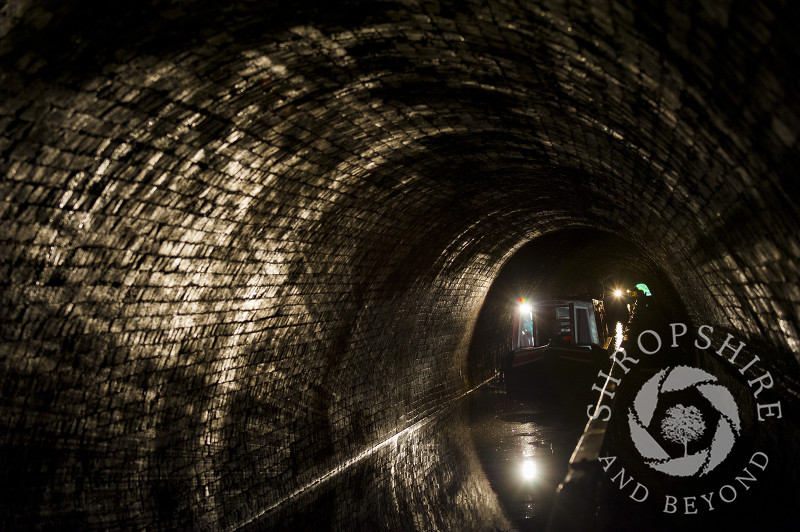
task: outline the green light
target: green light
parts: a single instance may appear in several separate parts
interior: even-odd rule
[[[643,292],[645,296],[651,296],[651,293],[649,289],[646,284],[642,283],[640,283],[636,285],[637,289],[642,291]]]

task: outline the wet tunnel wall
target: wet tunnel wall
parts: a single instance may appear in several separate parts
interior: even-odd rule
[[[495,373],[494,354],[468,354],[485,296],[504,263],[526,243],[556,231],[600,229],[636,245],[670,282],[693,321],[715,325],[765,347],[786,395],[796,397],[798,344],[798,169],[797,5],[790,2],[432,2],[318,3],[168,1],[104,3],[9,0],[0,7],[0,243],[0,322],[3,525],[237,528],[257,520],[346,463],[427,418]],[[593,249],[574,236],[575,261],[592,261]]]

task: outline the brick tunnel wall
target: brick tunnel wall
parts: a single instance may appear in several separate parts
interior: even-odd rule
[[[36,2],[8,0],[0,25],[0,243],[0,339],[3,506],[4,523],[96,526],[236,528],[339,465],[436,411],[494,372],[492,356],[466,356],[484,298],[501,267],[522,244],[559,229],[601,228],[646,249],[673,284],[693,319],[729,328],[770,348],[775,366],[797,368],[798,344],[798,168],[797,7],[791,3],[582,2],[385,2],[364,4],[169,2]],[[800,391],[790,379],[785,392]]]

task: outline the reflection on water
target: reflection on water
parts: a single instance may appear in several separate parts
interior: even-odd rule
[[[273,503],[269,510],[249,520],[244,530],[539,530],[544,529],[557,486],[564,476],[570,455],[580,435],[585,417],[581,411],[576,423],[561,406],[508,397],[500,384],[492,382],[471,393],[451,406],[344,463],[305,489]]]
[[[278,505],[274,509],[249,522],[247,530],[514,530],[513,526],[505,516],[496,494],[486,475],[469,435],[469,400],[463,397],[457,403],[394,437],[386,444],[361,454],[359,459],[350,461],[318,483]]]
[[[623,341],[624,337],[623,329],[623,325],[620,321],[616,322],[615,343],[615,352],[619,349]]]
[[[538,397],[534,400],[508,396],[500,385],[492,383],[469,395],[470,419],[470,433],[483,468],[504,511],[518,530],[544,530],[557,488],[566,473],[569,459],[585,425],[585,414],[578,408]]]
[[[529,459],[523,462],[522,467],[522,474],[523,478],[527,481],[533,480],[536,476],[537,469],[534,461]]]

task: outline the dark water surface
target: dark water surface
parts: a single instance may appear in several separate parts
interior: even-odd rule
[[[551,397],[521,393],[507,394],[502,384],[494,381],[469,395],[468,403],[470,427],[469,431],[484,472],[497,496],[499,503],[514,527],[520,530],[544,530],[557,488],[567,471],[568,462],[587,422],[586,415],[577,404],[564,404]]]
[[[249,523],[247,530],[543,530],[555,491],[566,470],[567,462],[585,424],[585,414],[568,423],[560,406],[543,401],[508,396],[502,383],[492,381],[462,398],[443,411],[426,419],[320,479],[312,479],[306,489],[292,495]]]

